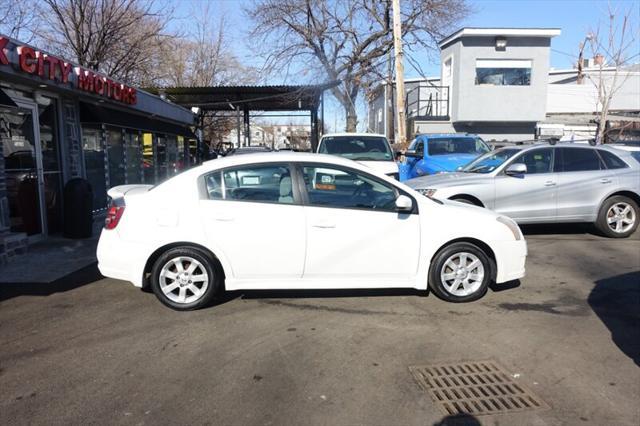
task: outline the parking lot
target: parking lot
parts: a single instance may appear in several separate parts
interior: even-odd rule
[[[517,424],[554,425],[560,424],[637,425],[640,419],[640,232],[625,240],[606,239],[590,233],[587,226],[524,227],[529,246],[526,277],[518,284],[492,289],[480,302],[454,305],[414,291],[294,291],[229,293],[219,305],[195,312],[175,312],[161,305],[152,294],[140,291],[128,284],[106,278],[81,286],[4,288],[0,298],[0,424],[245,424],[249,425],[316,424],[348,425]],[[412,377],[409,366],[484,360],[496,361],[551,408],[449,421]]]

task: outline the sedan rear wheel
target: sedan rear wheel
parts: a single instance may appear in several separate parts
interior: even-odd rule
[[[206,255],[198,250],[187,247],[177,247],[169,250],[158,258],[153,266],[151,284],[155,295],[162,303],[176,310],[191,310],[200,308],[208,304],[215,295],[218,281],[217,265]]]
[[[429,284],[434,293],[442,299],[453,302],[466,302],[479,299],[486,293],[491,277],[491,262],[489,258],[480,248],[473,244],[464,242],[450,244],[442,250],[434,257],[430,271]]]
[[[596,225],[601,232],[610,237],[617,238],[623,238],[632,234],[638,228],[638,217],[639,213],[637,204],[632,200],[623,196],[615,196],[606,200],[601,207]]]

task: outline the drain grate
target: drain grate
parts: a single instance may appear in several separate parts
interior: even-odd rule
[[[516,383],[506,371],[493,361],[479,361],[448,364],[408,367],[412,374],[422,388],[429,393],[433,400],[446,415],[463,414],[485,415],[550,408],[547,404],[520,383]]]

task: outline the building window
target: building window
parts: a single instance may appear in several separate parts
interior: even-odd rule
[[[482,85],[520,86],[528,86],[531,82],[531,72],[532,60],[491,59],[476,59],[476,76],[475,85]]]

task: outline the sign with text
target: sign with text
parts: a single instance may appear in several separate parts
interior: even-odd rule
[[[90,93],[130,105],[135,105],[137,101],[137,93],[135,88],[113,80],[94,71],[86,69],[80,66],[75,66],[55,56],[44,53],[29,46],[14,43],[13,49],[8,48],[12,40],[0,35],[0,65],[12,66],[20,72],[28,74],[59,84],[68,85],[74,89]]]

